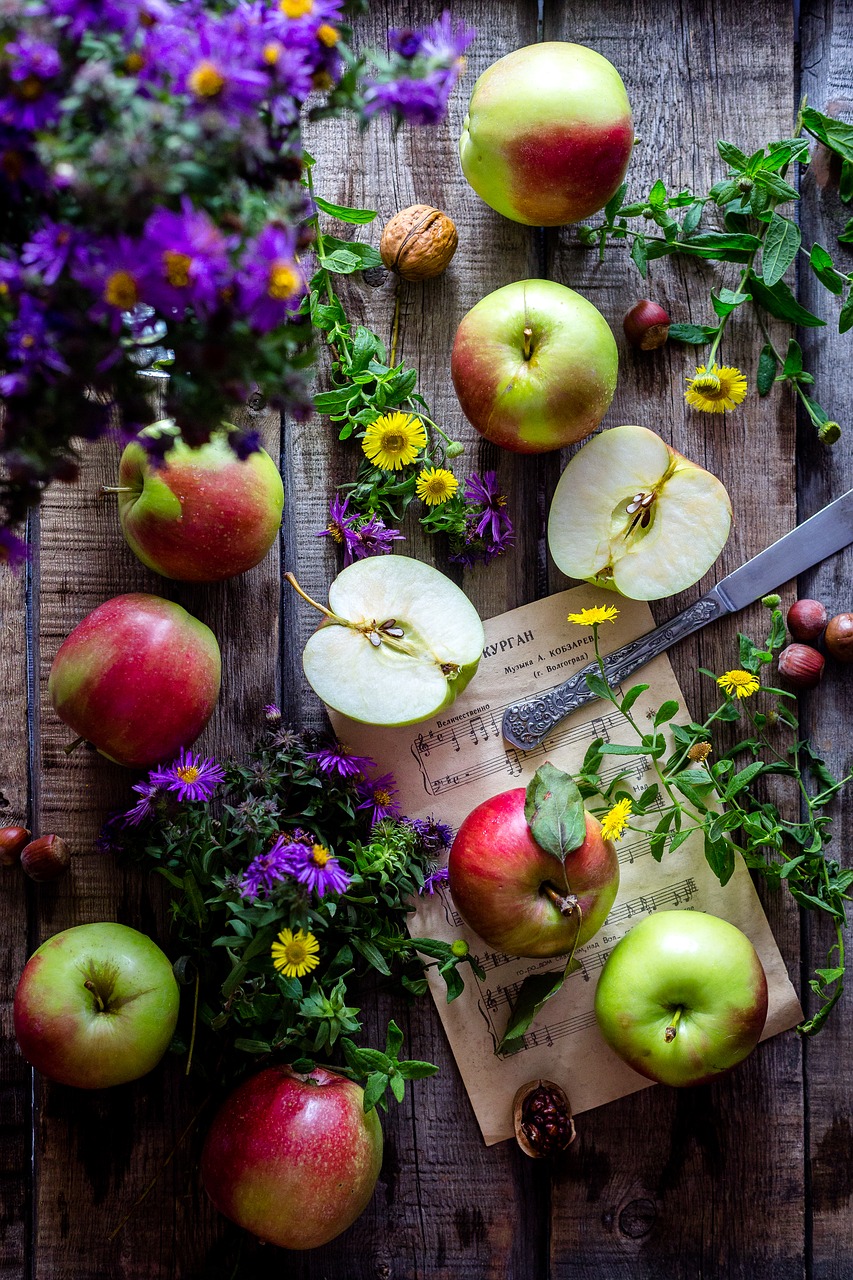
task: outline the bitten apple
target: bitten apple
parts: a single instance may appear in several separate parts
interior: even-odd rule
[[[506,285],[483,298],[463,318],[456,333],[451,358],[451,375],[460,404],[469,421],[487,440],[519,453],[535,453],[558,449],[586,438],[598,425],[615,395],[619,355],[611,329],[601,313],[578,293],[552,281],[532,279]]]
[[[50,671],[48,690],[55,712],[76,734],[92,743],[105,757],[125,766],[143,768],[172,758],[181,747],[192,744],[206,725],[216,705],[220,687],[221,661],[219,647],[211,630],[176,603],[142,593],[130,593],[106,601],[84,618],[60,646]]]
[[[480,803],[463,821],[452,846],[448,863],[450,889],[455,905],[467,923],[494,949],[510,955],[544,957],[566,954],[590,939],[601,927],[614,902],[619,882],[619,866],[613,843],[603,839],[599,822],[590,814],[585,814],[585,837],[561,862],[536,842],[525,815],[526,789],[517,787]]]
[[[614,948],[603,969],[596,989],[595,1010],[599,1027],[607,1043],[632,1068],[646,1077],[675,1087],[706,1083],[741,1062],[756,1047],[765,1023],[768,1003],[767,981],[761,961],[747,935],[727,921],[696,911],[659,911],[633,927]]]
[[[219,581],[250,570],[266,556],[280,527],[283,502],[282,480],[273,460],[261,449],[240,460],[229,446],[225,431],[214,434],[208,443],[193,449],[177,438],[160,467],[152,466],[145,448],[136,440],[128,444],[121,458],[117,488],[120,522],[127,542],[142,563],[166,577],[186,581]]]
[[[652,600],[670,596],[694,584],[715,562],[729,535],[732,516],[731,502],[723,485],[715,476],[676,452],[655,433],[641,426],[623,425],[601,432],[574,455],[560,478],[552,502],[548,526],[548,546],[559,569],[566,574],[618,592],[633,599]]]
[[[231,1093],[214,1118],[202,1152],[200,1178],[216,1209],[262,1240],[295,1251],[320,1246],[344,1231],[361,1214],[372,1196],[382,1161],[383,1137],[376,1111],[364,1112],[362,1087],[336,1073],[318,1066],[303,1076],[284,1066],[272,1066],[252,1076]]]
[[[491,65],[475,83],[459,144],[462,170],[474,190],[487,204],[510,219],[530,225],[549,226],[578,222],[603,208],[622,182],[631,154],[634,137],[631,110],[625,87],[615,67],[596,51],[568,42],[542,42],[514,51]]]
[[[104,922],[73,927],[51,937],[38,948],[24,968],[14,999],[14,1027],[18,1043],[27,1061],[51,1080],[81,1088],[103,1088],[134,1080],[153,1069],[165,1053],[175,1028],[179,1006],[179,990],[169,959],[149,937],[123,924]]]

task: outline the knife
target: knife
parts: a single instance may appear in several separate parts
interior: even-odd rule
[[[608,682],[616,686],[671,645],[724,614],[736,612],[853,542],[853,493],[851,489],[722,580],[704,596],[668,622],[608,655],[603,660]],[[503,719],[503,737],[516,748],[529,750],[539,745],[563,718],[595,698],[586,685],[586,674],[599,671],[596,664],[590,664],[550,691],[507,709]]]

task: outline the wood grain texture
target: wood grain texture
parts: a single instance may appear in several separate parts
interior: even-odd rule
[[[808,1197],[815,1280],[840,1280],[853,1272],[853,1236],[850,1229],[853,1187],[853,1104],[840,1076],[853,1051],[853,1011],[848,1000],[839,1007],[825,1030],[806,1046]],[[800,421],[798,490],[801,520],[853,485],[850,439],[853,380],[851,373],[851,334],[838,335],[837,322],[840,300],[828,294],[803,262],[799,293],[805,305],[827,320],[827,328],[800,334],[807,368],[816,376],[816,397],[844,428],[843,438],[832,450],[820,445],[808,420]],[[804,3],[801,16],[802,90],[816,109],[853,122],[853,4],[848,0]],[[804,245],[818,242],[827,248],[844,274],[853,271],[853,252],[836,241],[853,210],[840,202],[837,188],[838,172],[822,147],[817,147],[812,166],[803,176],[801,219]],[[850,705],[850,668],[829,662],[820,688],[809,696],[803,716],[810,737],[838,775],[851,768],[850,736],[845,717]],[[802,577],[799,595],[825,600],[830,615],[853,608],[853,551],[849,548]],[[831,853],[848,866],[853,838],[853,819],[849,799],[834,806],[834,840]],[[813,966],[826,966],[826,952],[835,934],[820,922],[808,919],[804,960],[810,977]]]
[[[791,1033],[761,1047],[746,1065],[714,1086],[680,1093],[654,1088],[581,1118],[579,1148],[570,1152],[554,1180],[551,1247],[554,1280],[649,1279],[663,1275],[785,1279],[803,1274],[804,1250],[800,1045]],[[589,45],[611,59],[623,75],[634,110],[638,141],[629,171],[629,192],[637,199],[661,176],[669,190],[704,190],[724,173],[714,142],[726,137],[747,150],[790,133],[793,99],[791,8],[781,0],[747,6],[728,0],[703,5],[675,2],[663,7],[604,0],[594,6],[545,4],[545,39],[562,38]],[[709,289],[716,279],[734,288],[740,268],[666,260],[652,264],[648,281],[642,281],[622,248],[611,249],[602,264],[567,228],[549,235],[549,273],[589,297],[608,319],[619,343],[621,372],[617,394],[603,426],[634,422],[650,427],[680,451],[721,477],[731,495],[735,516],[732,535],[716,567],[691,590],[654,608],[661,621],[794,525],[796,514],[793,490],[794,412],[784,396],[760,401],[753,391],[741,410],[722,419],[690,411],[683,400],[684,378],[702,358],[696,349],[670,344],[659,353],[636,353],[628,347],[621,328],[624,314],[640,296],[659,300],[675,321],[712,322]],[[741,615],[715,624],[678,646],[671,656],[692,712],[698,717],[717,705],[716,689],[695,672],[698,665],[718,672],[737,664],[736,631],[764,628],[765,612],[756,605]],[[723,362],[741,367],[753,384],[761,338],[750,316],[735,317],[722,347]],[[771,924],[794,977],[800,960],[798,912],[772,896],[764,899]],[[551,590],[566,581],[553,572]]]
[[[28,1248],[31,1186],[30,1169],[31,1113],[30,1106],[30,1072],[17,1047],[13,1031],[12,1003],[16,986],[27,957],[27,905],[29,882],[18,866],[0,869],[0,1276],[9,1280],[22,1275]],[[28,786],[28,757],[25,572],[14,574],[0,565],[0,767],[0,825],[29,825]]]

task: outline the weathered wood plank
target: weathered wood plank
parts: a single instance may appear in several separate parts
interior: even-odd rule
[[[805,1061],[809,1175],[807,1211],[811,1223],[814,1280],[841,1280],[853,1271],[853,1238],[850,1227],[853,1192],[853,1113],[849,1090],[843,1083],[843,1067],[853,1051],[853,1018],[848,989],[827,1028],[807,1046]],[[807,368],[815,374],[818,399],[845,430],[842,441],[830,450],[818,443],[808,420],[800,422],[798,490],[801,520],[853,485],[849,440],[853,379],[850,366],[851,336],[837,334],[838,299],[831,298],[804,264],[800,276],[800,295],[805,305],[827,319],[827,329],[800,334]],[[853,4],[848,0],[814,0],[801,6],[802,91],[816,109],[853,122]],[[803,177],[801,219],[805,246],[818,242],[827,248],[845,274],[853,269],[853,252],[838,243],[837,236],[853,213],[838,197],[838,163],[832,164],[823,148],[818,148],[813,165]],[[814,743],[839,775],[850,768],[849,732],[846,720],[849,709],[849,670],[829,661],[821,687],[810,695],[804,709],[804,722]],[[853,553],[849,548],[806,575],[800,581],[800,595],[824,600],[831,614],[850,611]],[[849,802],[841,802],[832,810],[835,832],[831,854],[849,866],[853,821]],[[834,932],[816,920],[808,920],[805,965],[822,967]]]
[[[133,774],[84,749],[67,758],[62,749],[73,735],[54,716],[44,688],[53,656],[64,637],[98,602],[129,590],[145,590],[180,601],[215,630],[223,653],[223,682],[220,703],[198,746],[214,754],[245,749],[257,731],[262,705],[276,694],[280,561],[277,547],[257,569],[235,581],[203,588],[172,583],[142,568],[124,543],[113,501],[100,495],[100,485],[114,482],[119,449],[106,444],[87,450],[80,480],[74,490],[51,489],[42,510],[39,655],[42,679],[39,794],[36,818],[40,831],[55,830],[69,840],[76,854],[69,877],[37,892],[33,917],[33,945],[63,928],[95,920],[118,920],[151,934],[170,950],[161,886],[93,848],[100,828],[109,811],[127,807]],[[170,1060],[139,1083],[89,1095],[41,1082],[38,1089],[35,1277],[168,1277],[187,1273],[193,1261],[203,1257],[220,1228],[197,1186],[190,1142],[183,1144],[164,1170],[163,1166],[200,1101],[183,1079],[182,1064]],[[278,419],[254,415],[252,425],[264,428],[268,450],[278,455]],[[157,1184],[112,1242],[108,1237],[153,1179]]]
[[[31,1188],[30,1173],[30,1071],[18,1051],[13,1029],[12,1004],[15,989],[27,955],[27,879],[18,867],[0,870],[0,1086],[0,1276],[12,1278],[23,1275],[27,1250]],[[0,565],[0,779],[0,825],[29,825],[25,573],[14,574]]]
[[[553,1184],[552,1272],[558,1280],[700,1274],[744,1278],[801,1276],[804,1263],[800,1047],[791,1033],[761,1048],[743,1068],[711,1088],[675,1093],[658,1087],[581,1118],[579,1148],[568,1155]],[[644,194],[657,176],[671,189],[705,190],[710,177],[722,174],[715,139],[728,138],[749,149],[790,132],[793,95],[790,6],[778,0],[746,6],[727,0],[699,6],[676,1],[655,7],[604,0],[595,6],[545,3],[545,39],[562,38],[589,45],[611,59],[621,71],[634,107],[638,143],[629,173],[631,193]],[[709,323],[711,268],[670,262],[652,264],[649,282],[642,282],[625,255],[614,251],[599,265],[595,254],[577,248],[570,229],[549,237],[551,274],[591,298],[610,321],[620,346],[621,382],[604,426],[633,421],[653,428],[682,452],[721,476],[732,498],[736,518],[731,538],[705,587],[771,542],[795,522],[792,405],[778,396],[760,402],[753,392],[742,410],[721,421],[687,410],[683,399],[684,377],[693,368],[693,351],[673,344],[650,356],[630,351],[622,333],[622,316],[639,297],[659,300],[675,320]],[[719,671],[736,664],[735,631],[765,626],[758,605],[736,619],[714,625],[678,647],[671,656],[694,714],[716,705],[715,692],[695,671],[697,664]],[[723,345],[724,362],[741,366],[752,381],[760,343],[754,324],[739,315]],[[792,974],[797,972],[799,949],[797,912],[771,898],[767,912]],[[682,598],[661,602],[655,613],[662,621],[702,592],[699,584]],[[723,281],[734,288],[738,267],[722,268]],[[552,590],[564,581],[554,573]]]

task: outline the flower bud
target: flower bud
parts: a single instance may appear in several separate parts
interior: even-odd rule
[[[458,457],[464,452],[465,446],[463,443],[456,441],[452,441],[445,447],[445,454],[448,459],[452,459]]]
[[[666,342],[669,334],[670,318],[666,311],[656,303],[648,299],[641,299],[623,318],[623,327],[628,342],[638,350],[647,351],[661,348]]]
[[[469,953],[469,945],[465,939],[455,939],[451,945],[451,953],[458,958],[465,958]]]
[[[70,850],[66,842],[55,834],[49,834],[30,842],[21,852],[21,865],[26,874],[36,882],[47,882],[58,878],[67,872],[71,857]]]
[[[18,826],[7,826],[0,829],[0,866],[13,866],[18,862],[22,851],[30,839],[31,833],[28,829]]]
[[[834,444],[841,437],[842,431],[841,427],[836,421],[827,421],[821,425],[818,431],[818,438],[820,442],[829,445]]]
[[[821,602],[811,599],[803,599],[795,602],[789,610],[786,619],[789,632],[795,641],[806,643],[813,643],[819,639],[827,623],[828,615],[826,608]]]
[[[777,607],[781,602],[780,594],[772,593],[762,597],[760,602],[765,608],[773,609]]]
[[[825,659],[817,650],[805,644],[795,643],[784,648],[779,656],[778,663],[779,672],[794,689],[809,689],[815,687],[821,679],[825,665]]]

